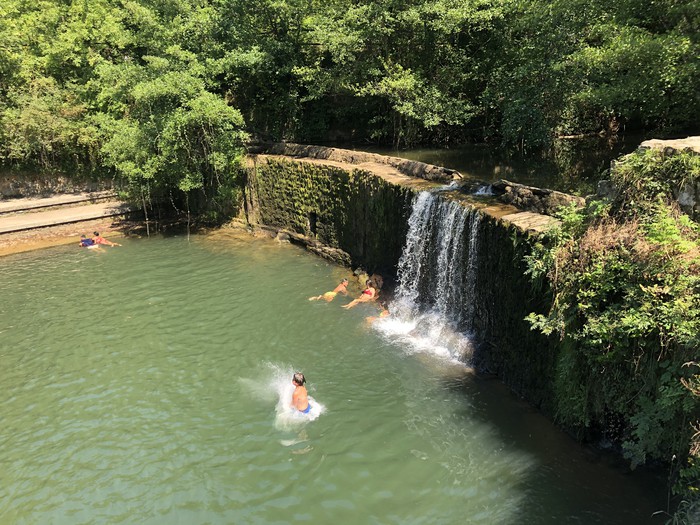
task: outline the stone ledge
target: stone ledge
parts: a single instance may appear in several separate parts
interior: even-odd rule
[[[416,177],[414,177],[403,174],[396,169],[386,164],[368,163],[352,164],[333,160],[303,157],[295,157],[278,154],[272,154],[266,153],[249,156],[250,161],[261,160],[276,159],[289,162],[294,162],[304,164],[311,164],[327,166],[332,166],[346,171],[350,173],[357,171],[363,171],[382,178],[388,182],[395,184],[409,187],[420,190],[423,189],[427,190],[440,187],[439,183]],[[255,162],[250,162],[247,167],[253,167]]]
[[[696,154],[700,154],[700,136],[693,136],[682,139],[665,140],[659,139],[652,139],[642,142],[639,147],[641,149],[652,149],[662,151],[668,154],[678,151],[691,152]]]
[[[280,155],[299,158],[311,158],[338,162],[353,165],[371,164],[386,165],[394,168],[402,174],[411,177],[415,177],[431,181],[446,183],[463,178],[460,173],[454,170],[421,162],[383,155],[351,150],[318,146],[289,143],[276,143],[272,144],[262,144],[248,147],[251,154],[259,153],[273,155]]]
[[[526,233],[542,233],[559,224],[558,220],[551,216],[558,207],[573,202],[581,205],[585,204],[585,199],[552,190],[532,187],[501,180],[496,183],[496,193],[503,192],[498,198],[502,203],[486,203],[468,202],[463,205],[479,209],[483,214],[511,225]],[[296,157],[277,153],[250,154],[250,168],[257,158],[266,163],[270,159],[277,159],[300,164],[308,163],[312,164],[333,166],[350,172],[361,169],[392,184],[410,188],[415,192],[441,187],[438,183],[419,178],[400,174],[397,169],[387,164],[379,164],[370,162],[353,164],[336,160],[311,157]],[[274,232],[273,237],[303,245],[308,249],[325,258],[341,264],[346,260],[346,253],[330,253],[326,247],[315,245],[316,241],[282,229],[271,228]],[[303,149],[307,146],[296,145]],[[358,156],[356,162],[363,158]]]
[[[524,211],[500,217],[502,221],[509,223],[526,232],[531,233],[543,233],[550,229],[559,225],[561,221],[549,216],[531,212]]]
[[[501,202],[513,205],[522,210],[551,216],[555,214],[559,208],[573,204],[580,207],[586,203],[584,198],[549,189],[533,187],[511,182],[503,179],[492,184],[492,188]]]

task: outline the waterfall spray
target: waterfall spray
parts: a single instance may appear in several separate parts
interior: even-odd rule
[[[409,227],[402,255],[398,264],[398,284],[391,310],[393,319],[382,324],[384,331],[405,335],[412,346],[428,349],[460,359],[468,359],[471,348],[470,338],[467,332],[472,329],[474,312],[472,297],[475,285],[478,254],[478,232],[481,216],[477,211],[445,198],[436,193],[422,192],[415,197],[408,223]]]

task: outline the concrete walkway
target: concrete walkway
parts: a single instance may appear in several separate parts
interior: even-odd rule
[[[0,214],[12,213],[39,209],[48,207],[59,206],[74,204],[83,204],[89,202],[97,202],[103,200],[115,200],[116,194],[112,191],[104,191],[100,192],[67,194],[61,194],[48,197],[23,198],[3,200],[0,200]]]
[[[108,202],[63,209],[57,209],[41,212],[14,215],[7,217],[0,217],[0,234],[71,223],[113,216],[122,215],[130,211],[129,207],[117,201],[108,201]]]
[[[130,207],[114,198],[114,192],[99,192],[86,194],[67,194],[44,198],[22,199],[14,199],[0,202],[0,234],[4,234],[28,230],[122,215],[131,211]]]

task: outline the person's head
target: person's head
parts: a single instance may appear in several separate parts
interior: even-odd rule
[[[93,232],[93,233],[95,237],[99,237],[100,236],[99,232],[95,232],[97,231]]]
[[[87,238],[85,234],[82,234],[81,237],[81,239],[85,239]]]
[[[380,303],[381,308],[388,311],[388,305],[386,301],[380,301],[379,305]]]
[[[349,282],[347,278],[343,278],[341,281],[341,284],[346,285],[348,285],[348,281]]]
[[[293,376],[293,383],[298,386],[302,386],[305,384],[306,380],[303,373],[299,372],[295,372]]]

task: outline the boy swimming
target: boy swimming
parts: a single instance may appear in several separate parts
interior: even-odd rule
[[[295,386],[295,389],[293,393],[291,406],[300,412],[306,414],[311,410],[311,406],[308,400],[308,394],[304,385],[306,381],[304,374],[300,372],[296,372],[293,376],[292,382]]]

